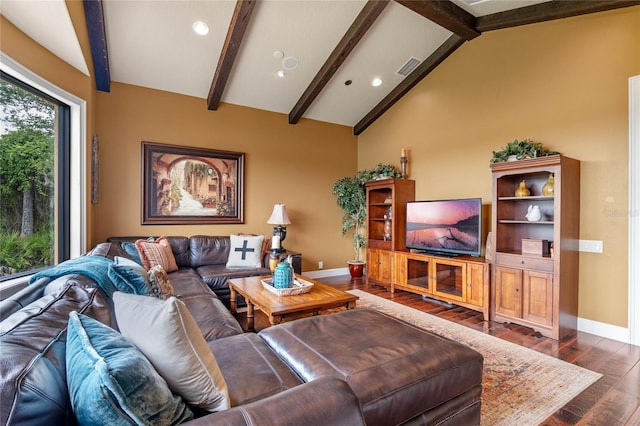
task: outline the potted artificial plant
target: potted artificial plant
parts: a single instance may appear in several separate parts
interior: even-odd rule
[[[359,171],[353,176],[343,177],[336,182],[333,187],[332,193],[337,196],[337,205],[343,210],[342,231],[343,236],[352,230],[353,234],[353,246],[355,258],[347,262],[349,266],[350,273],[352,277],[362,277],[365,263],[361,258],[361,249],[366,245],[366,238],[363,233],[367,212],[365,183],[371,180],[392,177],[400,177],[400,173],[391,165],[378,164],[377,166],[371,169]]]
[[[551,151],[543,147],[542,143],[536,142],[529,139],[526,139],[519,141],[516,138],[513,142],[509,142],[503,150],[497,151],[493,151],[492,156],[491,163],[497,163],[509,161],[513,161],[559,154],[559,152]]]

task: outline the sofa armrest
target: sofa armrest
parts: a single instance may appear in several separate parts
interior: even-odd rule
[[[357,398],[347,383],[339,379],[330,377],[315,380],[287,390],[267,398],[221,412],[210,414],[187,423],[191,426],[212,425],[251,425],[272,426],[296,426],[365,425],[364,418]]]

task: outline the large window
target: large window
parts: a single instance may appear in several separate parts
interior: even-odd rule
[[[83,253],[85,249],[85,190],[84,126],[85,102],[59,88],[27,70],[0,52],[0,156],[0,290],[6,287],[7,282],[23,281],[36,270],[50,266]]]
[[[0,280],[55,264],[56,252],[63,261],[68,255],[68,239],[61,236],[56,244],[56,228],[65,226],[59,223],[69,220],[57,212],[56,195],[67,190],[55,191],[56,185],[68,180],[64,170],[56,170],[68,162],[68,128],[68,120],[63,120],[68,114],[69,107],[54,100],[4,73],[0,73],[0,202]]]

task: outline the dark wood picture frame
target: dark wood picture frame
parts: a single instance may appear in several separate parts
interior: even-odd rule
[[[244,183],[244,153],[155,143],[142,141],[142,193],[143,197],[142,210],[142,225],[161,224],[244,224],[243,209]]]

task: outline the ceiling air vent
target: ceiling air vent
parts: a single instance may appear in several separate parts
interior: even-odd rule
[[[412,57],[410,57],[395,73],[399,75],[405,77],[411,73],[421,62],[418,58]]]

